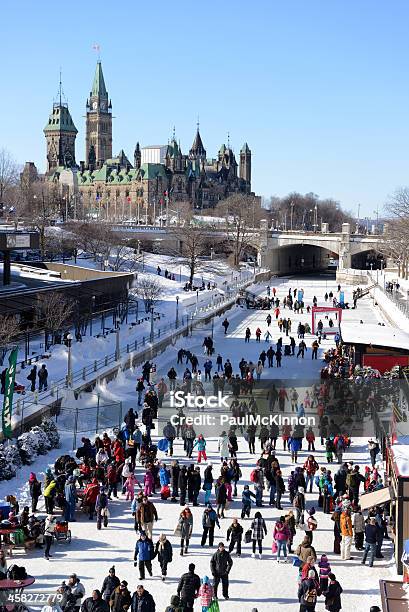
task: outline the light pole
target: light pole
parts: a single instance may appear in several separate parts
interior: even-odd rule
[[[119,361],[120,357],[120,327],[121,319],[118,317],[116,317],[116,340],[115,359],[117,361]]]
[[[95,300],[96,298],[94,294],[91,299],[91,309],[90,328],[90,334],[91,338],[93,334],[93,328],[92,330],[93,324],[93,313],[95,305]]]
[[[150,333],[150,342],[153,343],[154,337],[154,306],[152,305],[150,309],[151,320]]]
[[[178,328],[179,324],[179,297],[177,294],[176,299],[176,318],[175,325],[176,329]]]
[[[70,388],[72,387],[72,353],[71,351],[73,335],[70,333],[66,336],[66,340],[68,351],[67,372],[67,387]]]
[[[293,230],[293,217],[294,203],[292,200],[290,204],[291,209],[290,214],[290,228],[292,232]]]
[[[197,288],[196,293],[196,299],[197,297],[196,301],[198,304],[199,298],[199,291]]]
[[[214,253],[214,249],[212,246],[210,249],[210,259],[213,260]]]

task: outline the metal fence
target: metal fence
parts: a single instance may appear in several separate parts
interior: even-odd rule
[[[376,288],[382,291],[382,292],[402,313],[405,317],[409,318],[409,291],[407,294],[407,299],[401,297],[398,290],[394,289],[391,291],[387,290],[384,284],[379,284],[379,276],[374,278],[374,274],[369,273],[370,278],[376,283]]]

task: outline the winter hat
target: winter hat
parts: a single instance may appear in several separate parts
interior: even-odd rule
[[[308,514],[311,516],[313,516],[315,513],[316,512],[314,507],[312,507],[308,510]]]
[[[315,574],[314,570],[309,570],[308,574],[308,578],[312,579],[315,578]]]
[[[112,566],[109,570],[109,572],[111,572],[115,573],[115,566]]]
[[[32,482],[36,480],[36,474],[32,472],[31,471],[29,478],[29,482]]]
[[[305,492],[303,487],[298,487],[298,492],[304,494],[304,492]]]
[[[174,595],[171,597],[170,604],[174,607],[179,607],[180,603],[180,599],[178,595]]]
[[[328,566],[329,564],[329,562],[327,557],[324,553],[323,555],[321,555],[320,565],[323,566]]]
[[[209,579],[208,576],[204,576],[202,580],[203,585],[204,584],[208,584],[209,583]]]
[[[141,529],[140,534],[141,537],[144,536],[146,537],[146,533],[143,529],[142,531]]]

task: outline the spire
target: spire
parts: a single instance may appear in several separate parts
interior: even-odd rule
[[[230,149],[230,134],[228,131],[227,136],[227,148]]]
[[[244,154],[250,154],[251,152],[247,143],[246,141],[241,148],[241,153]]]
[[[203,144],[200,134],[199,127],[199,120],[197,123],[197,129],[195,137],[192,146],[188,155],[192,158],[205,158],[206,156],[206,151]]]
[[[102,69],[101,61],[99,59],[97,62],[94,79],[92,87],[92,96],[99,97],[107,97],[108,95],[105,84]]]

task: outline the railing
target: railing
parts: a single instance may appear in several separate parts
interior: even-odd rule
[[[86,382],[89,377],[105,369],[112,364],[121,362],[124,357],[132,353],[143,352],[147,348],[152,347],[155,340],[159,340],[176,331],[182,333],[197,323],[207,315],[212,315],[213,311],[217,311],[220,307],[236,300],[239,289],[250,283],[252,279],[248,278],[235,284],[235,290],[229,290],[222,296],[203,306],[196,305],[195,310],[187,315],[182,315],[179,320],[161,327],[156,331],[143,337],[120,347],[118,355],[116,351],[94,361],[87,365],[72,372],[69,380],[68,375],[56,381],[51,381],[49,390],[41,393],[35,391],[29,401],[18,399],[16,403],[16,414],[21,416],[20,420],[23,424],[24,414],[34,406],[47,404],[47,399],[51,402],[57,401],[61,395],[61,390],[74,387],[74,383]]]
[[[406,300],[402,297],[398,297],[398,291],[395,289],[391,291],[386,290],[386,289],[383,285],[379,284],[379,280],[374,277],[373,272],[368,271],[368,275],[375,283],[376,288],[382,291],[385,296],[400,310],[405,317],[409,318],[409,299]]]

